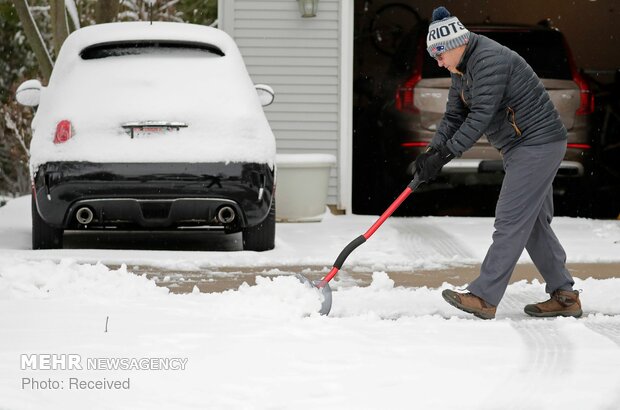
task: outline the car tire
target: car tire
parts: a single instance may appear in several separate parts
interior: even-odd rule
[[[32,218],[32,249],[55,249],[62,248],[63,244],[63,229],[55,228],[47,224],[41,217],[38,212],[35,199],[33,195],[31,202]]]
[[[268,215],[265,220],[254,226],[248,227],[242,230],[243,249],[251,251],[259,251],[259,252],[273,249],[275,245],[275,235],[276,225],[275,218],[276,210],[275,197],[272,201],[271,207]]]

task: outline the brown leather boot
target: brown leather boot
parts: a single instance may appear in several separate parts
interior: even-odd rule
[[[524,311],[527,315],[538,317],[555,317],[559,316],[574,317],[580,317],[582,314],[581,304],[579,298],[579,291],[572,291],[560,290],[558,289],[552,293],[549,300],[535,304],[532,304],[525,306]]]
[[[471,313],[482,319],[495,319],[496,307],[487,303],[482,299],[470,293],[460,293],[449,290],[444,290],[442,293],[443,298],[450,304],[455,307],[466,312]]]

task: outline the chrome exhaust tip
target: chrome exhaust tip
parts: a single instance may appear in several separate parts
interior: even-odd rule
[[[229,206],[223,206],[218,210],[217,215],[217,219],[220,223],[225,224],[229,224],[234,221],[235,217],[236,217],[235,212],[233,208]]]
[[[94,215],[91,209],[87,207],[81,207],[76,213],[76,218],[78,222],[79,223],[83,225],[87,225],[93,221],[94,217]]]

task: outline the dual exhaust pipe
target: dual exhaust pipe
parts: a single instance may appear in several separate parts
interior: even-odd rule
[[[224,224],[230,224],[235,220],[236,216],[235,210],[229,206],[222,206],[218,211],[216,216],[219,223]],[[91,223],[94,218],[94,214],[92,210],[88,207],[82,207],[77,210],[76,215],[76,221],[82,225],[87,225]]]

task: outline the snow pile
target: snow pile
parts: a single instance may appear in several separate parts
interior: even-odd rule
[[[272,321],[318,315],[321,306],[322,296],[317,289],[301,283],[296,277],[290,275],[271,278],[259,276],[256,277],[256,286],[251,286],[244,282],[237,290],[230,290],[220,293],[200,294],[195,287],[192,296],[195,302],[201,304],[201,308],[222,319],[238,320],[242,318],[249,320],[260,319]]]
[[[77,298],[91,301],[111,299],[124,300],[133,300],[144,298],[159,303],[175,303],[161,298],[170,292],[167,288],[157,286],[155,281],[147,279],[145,275],[137,276],[128,271],[125,265],[117,269],[111,269],[102,264],[77,264],[74,260],[64,259],[57,263],[50,261],[29,261],[3,260],[0,264],[0,299],[30,299]],[[203,308],[220,317],[270,317],[274,318],[293,317],[301,317],[317,314],[320,309],[322,297],[318,290],[302,283],[292,275],[271,277],[256,276],[256,286],[250,286],[245,282],[236,290],[231,290],[220,293],[201,294],[196,287],[191,295],[184,295],[189,300],[201,304]]]
[[[118,270],[110,269],[102,264],[89,265],[76,263],[74,260],[64,259],[57,263],[50,261],[33,262],[9,260],[3,260],[0,264],[0,298],[5,299],[36,298],[48,299],[53,298],[84,298],[89,300],[114,299],[129,299],[146,296],[165,295],[169,292],[167,288],[158,287],[154,281],[149,280],[144,276],[136,276],[127,271],[127,267],[123,264]]]
[[[70,259],[63,259],[58,263],[50,261],[25,261],[1,258],[0,263],[0,299],[9,300],[48,299],[76,299],[93,301],[120,300],[137,301],[143,299],[156,303],[173,304],[187,302],[200,305],[202,309],[222,319],[249,318],[283,319],[316,316],[321,306],[321,294],[317,289],[299,281],[292,272],[281,271],[279,276],[256,276],[256,285],[241,284],[239,288],[217,293],[201,293],[196,286],[190,294],[170,294],[167,288],[158,286],[155,280],[149,279],[144,275],[135,275],[124,265],[117,269],[111,269],[102,264],[80,264]],[[367,316],[373,320],[390,319],[436,315],[444,317],[471,317],[446,304],[440,296],[441,291],[445,289],[465,290],[445,283],[438,288],[419,287],[415,288],[396,286],[387,272],[373,272],[371,285],[365,287],[353,286],[342,286],[340,281],[332,281],[333,308],[330,317],[344,317]],[[575,278],[575,289],[582,291],[581,297],[584,307],[584,314],[620,315],[620,279],[597,280],[590,278],[584,280]],[[535,279],[531,282],[521,281],[510,285],[503,300],[498,309],[498,318],[523,316],[522,309],[525,304],[544,300],[548,297],[544,292],[544,284]]]
[[[404,317],[432,315],[439,315],[446,316],[456,313],[442,303],[442,299],[438,297],[438,291],[448,288],[449,284],[445,284],[439,289],[430,289],[426,287],[416,288],[394,287],[394,281],[384,272],[375,272],[372,276],[372,282],[367,288],[355,287],[340,289],[333,294],[334,306],[330,315],[336,317],[359,316],[367,316],[377,319],[396,319]]]

